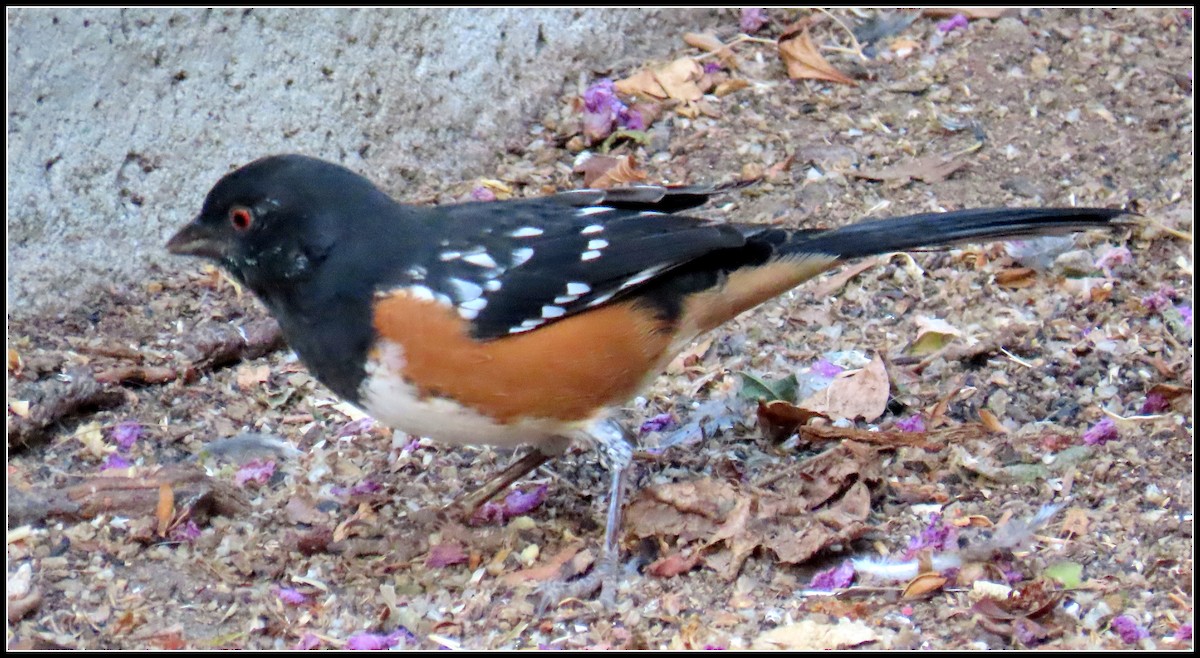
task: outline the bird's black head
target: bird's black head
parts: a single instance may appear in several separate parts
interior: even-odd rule
[[[364,178],[339,165],[300,155],[277,155],[259,159],[224,176],[207,195],[201,213],[169,240],[167,248],[173,254],[201,256],[218,261],[238,280],[262,296],[269,297],[313,276],[335,245],[353,226],[357,218],[370,214],[364,205],[391,203],[390,199]]]

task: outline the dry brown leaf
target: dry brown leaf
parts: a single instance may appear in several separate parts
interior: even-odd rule
[[[689,571],[698,565],[701,559],[701,555],[698,551],[686,557],[679,553],[673,553],[654,562],[647,567],[646,572],[653,577],[662,578],[669,578]]]
[[[573,543],[565,548],[545,563],[509,574],[500,579],[501,584],[512,587],[519,584],[533,582],[541,582],[556,578],[568,579],[577,575],[593,561],[590,551],[580,552],[583,547],[582,543]],[[587,560],[576,560],[576,556],[583,556]]]
[[[704,92],[698,82],[704,74],[703,67],[691,57],[682,57],[654,72],[655,77],[669,98],[684,101],[696,101],[703,97]]]
[[[696,366],[708,351],[713,343],[714,337],[710,337],[706,339],[694,344],[676,356],[666,368],[666,374],[679,375],[689,368]]]
[[[797,623],[777,627],[762,634],[752,641],[751,648],[757,650],[781,650],[812,651],[845,649],[876,641],[879,639],[876,631],[862,621],[840,620],[837,624],[823,623],[811,620],[804,620]]]
[[[301,494],[290,497],[285,506],[285,516],[289,523],[315,525],[328,521],[329,515],[320,510],[309,496]]]
[[[11,400],[8,404],[8,409],[15,415],[22,418],[27,418],[30,414],[30,403],[26,400]]]
[[[824,414],[832,418],[843,418],[854,420],[860,417],[867,422],[872,422],[884,414],[889,396],[890,384],[886,370],[882,360],[878,353],[865,368],[840,374],[828,387],[804,400],[799,406],[807,410]]]
[[[933,353],[955,340],[962,337],[962,332],[944,320],[926,316],[920,316],[915,320],[918,329],[916,338],[908,351],[915,356],[921,356]]]
[[[890,430],[872,431],[852,427],[844,428],[830,426],[802,425],[798,427],[801,438],[808,442],[823,441],[844,440],[848,439],[870,444],[890,446],[908,446],[921,448],[925,450],[940,450],[941,445],[932,439],[948,433],[946,430],[935,430],[928,432],[907,432],[894,429]]]
[[[724,63],[727,68],[736,69],[740,63],[734,51],[714,35],[707,33],[684,33],[683,40],[689,45],[709,53],[714,53]]]
[[[909,161],[881,169],[864,169],[846,172],[852,176],[869,180],[907,182],[917,180],[930,184],[940,182],[970,163],[963,153],[955,155],[934,155]]]
[[[1153,386],[1147,393],[1147,395],[1159,395],[1165,400],[1173,405],[1178,401],[1190,401],[1191,397],[1192,388],[1188,386],[1182,386],[1160,383]]]
[[[238,367],[236,371],[236,382],[239,389],[244,392],[249,391],[268,381],[270,374],[270,367],[266,364],[259,366],[245,364]]]
[[[712,93],[719,97],[723,97],[740,90],[752,86],[750,82],[743,78],[732,78],[718,83]]]
[[[918,575],[911,580],[904,589],[902,594],[902,598],[907,599],[912,599],[925,598],[940,590],[947,583],[947,578],[936,572],[926,572]]]
[[[1060,535],[1070,537],[1081,537],[1086,535],[1090,526],[1090,519],[1086,510],[1077,507],[1073,507],[1066,510]]]
[[[979,414],[982,425],[991,433],[996,434],[1009,434],[1008,430],[991,411],[984,409],[980,409]]]
[[[788,77],[794,80],[805,79],[822,80],[842,84],[858,86],[854,80],[839,71],[824,58],[812,41],[808,29],[806,28],[796,35],[786,39],[782,37],[778,43],[778,50],[787,68]]]
[[[158,536],[165,537],[170,528],[175,512],[175,507],[174,503],[175,499],[173,489],[169,483],[165,482],[159,485],[158,494],[158,500],[155,513],[157,524],[157,532]]]
[[[838,292],[851,280],[863,272],[876,266],[882,261],[883,257],[878,256],[869,258],[849,267],[840,273],[811,288],[813,296],[818,299],[826,298]]]
[[[584,174],[584,184],[589,187],[604,189],[626,184],[645,181],[647,176],[646,172],[636,169],[636,162],[632,155],[621,157],[594,155],[575,167],[574,172]]]
[[[1030,268],[1020,267],[1003,269],[995,274],[995,279],[997,284],[1003,287],[1010,288],[1026,288],[1034,285],[1036,278],[1036,271]]]
[[[672,99],[684,102],[698,101],[705,93],[698,83],[704,75],[703,67],[691,57],[682,57],[658,69],[644,69],[630,77],[614,82],[614,89],[623,95],[664,100]]]
[[[629,96],[666,100],[669,96],[650,69],[644,69],[631,76],[614,82],[614,88],[618,93]]]
[[[766,402],[759,399],[757,414],[758,424],[765,436],[778,443],[784,440],[814,418],[829,418],[826,415],[801,408],[793,404],[780,400]]]
[[[682,553],[690,546],[700,556],[700,563],[730,581],[735,580],[746,559],[759,547],[770,550],[781,563],[801,563],[834,545],[847,543],[867,533],[871,494],[866,482],[878,483],[876,449],[849,440],[808,460],[789,464],[750,488],[722,480],[706,479],[653,486],[642,490],[626,509],[626,530],[638,539],[652,537],[670,541]],[[681,568],[686,562],[663,563],[663,569]]]

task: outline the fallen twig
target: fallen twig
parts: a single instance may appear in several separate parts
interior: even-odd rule
[[[46,437],[49,428],[63,420],[87,412],[119,406],[126,399],[123,391],[107,388],[97,381],[86,368],[73,368],[66,373],[67,382],[52,380],[38,391],[35,399],[30,401],[30,411],[27,417],[10,417],[7,432],[8,447],[23,447]]]

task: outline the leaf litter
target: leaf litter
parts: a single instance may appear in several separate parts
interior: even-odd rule
[[[875,48],[836,45],[845,29],[872,10],[803,11],[766,9],[738,35],[740,12],[723,12],[704,40],[643,68],[664,95],[612,96],[645,123],[636,131],[610,98],[608,126],[583,137],[582,83],[502,156],[494,173],[458,183],[418,170],[406,196],[419,203],[470,198],[474,189],[521,198],[586,183],[574,160],[583,152],[617,158],[612,184],[760,179],[758,185],[717,200],[705,217],[802,225],[981,204],[1136,205],[1151,218],[1125,235],[1071,237],[1047,263],[1012,259],[997,245],[918,255],[920,273],[885,259],[836,272],[711,334],[711,346],[622,412],[633,425],[668,412],[680,427],[648,433],[633,476],[640,490],[694,482],[723,503],[715,512],[670,491],[648,503],[692,532],[684,538],[660,526],[625,553],[648,554],[642,574],[626,570],[613,612],[580,601],[538,618],[526,593],[537,583],[593,568],[587,547],[565,559],[578,540],[593,546],[605,474],[574,453],[516,489],[525,496],[549,484],[541,504],[500,524],[449,530],[431,514],[497,465],[497,451],[439,446],[377,430],[338,435],[357,410],[338,404],[282,351],[272,322],[213,268],[165,273],[63,317],[10,322],[10,505],[28,524],[10,528],[9,563],[30,576],[9,648],[179,648],[343,646],[360,631],[377,644],[404,636],[404,647],[746,647],[828,637],[825,647],[911,648],[1190,646],[1191,592],[1177,588],[1190,577],[1191,203],[1188,106],[1177,78],[1187,78],[1191,22],[1178,10],[1014,10],[942,31],[933,19],[894,22]],[[827,352],[854,348],[880,350],[889,385],[885,411],[871,421],[801,419],[799,444],[760,442],[753,426],[760,401],[736,398],[741,372],[772,385],[796,376]],[[879,588],[865,574],[820,596],[795,596],[811,576],[863,555],[897,556],[942,513],[937,529],[990,515],[999,529],[1050,501],[1067,503],[1061,527],[1015,533],[1032,541],[991,552],[954,574],[936,571],[899,598],[928,560],[916,554],[911,577]],[[168,478],[154,470],[196,456],[247,430],[276,438],[294,454],[260,485],[234,486],[235,468],[251,459],[282,459],[270,451],[219,459]],[[954,126],[974,126],[990,140],[949,176],[910,170],[880,185],[853,174],[953,150]],[[800,20],[819,56],[858,86],[815,80],[792,84],[778,38]],[[809,468],[827,484],[787,490],[807,450],[859,444],[878,436],[869,456],[841,455],[851,474],[819,462]],[[943,344],[925,355],[902,354],[919,315],[945,319],[979,343],[937,333]],[[430,545],[460,545],[466,561],[426,569]],[[123,421],[141,425],[141,437],[122,450],[109,431]],[[1082,435],[1110,418],[1118,436],[1087,447]],[[280,606],[281,582],[314,597],[305,607]],[[825,543],[856,523],[868,529],[856,538]],[[792,411],[798,400],[765,399],[767,409]],[[982,66],[982,53],[998,54],[1010,67]],[[1097,71],[1146,72],[1101,80]],[[875,637],[859,644],[855,621]],[[612,69],[612,79],[629,79],[637,71]],[[1020,184],[1034,174],[1056,185]],[[898,426],[919,417],[927,429]]]

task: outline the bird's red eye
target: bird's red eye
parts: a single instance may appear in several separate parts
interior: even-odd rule
[[[229,216],[229,220],[234,229],[240,232],[248,230],[252,224],[253,218],[251,211],[247,208],[238,206],[230,210]]]

